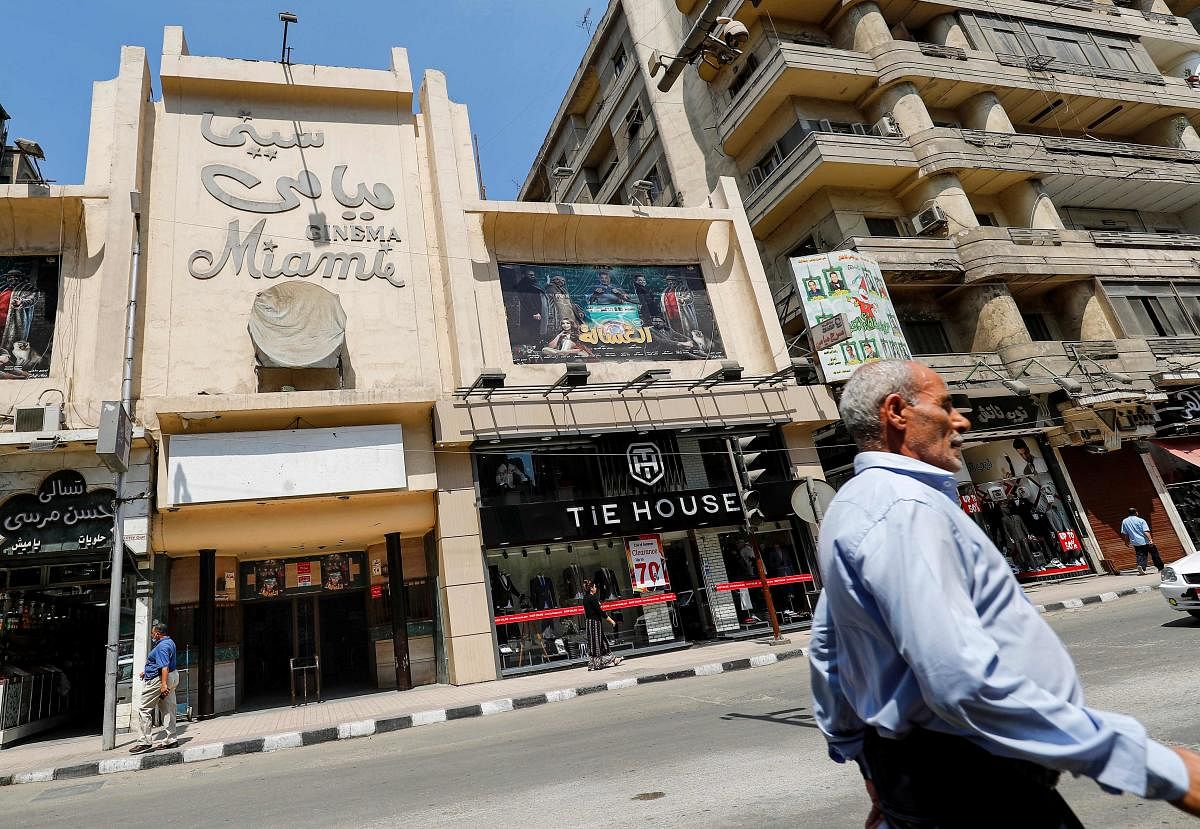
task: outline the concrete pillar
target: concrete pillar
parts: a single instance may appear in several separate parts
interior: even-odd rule
[[[834,38],[838,47],[860,52],[869,52],[872,48],[889,43],[894,39],[880,8],[875,2],[864,2],[850,9],[834,28]]]
[[[445,643],[450,684],[459,685],[491,680],[497,677],[495,642],[481,543],[481,536],[470,455],[462,452],[438,454],[437,463],[438,485],[436,539],[443,621],[443,639]]]
[[[973,207],[957,176],[951,173],[944,173],[922,179],[908,198],[909,208],[914,214],[932,202],[941,208],[949,220],[948,233],[952,235],[979,227]]]
[[[909,82],[902,82],[884,89],[868,110],[868,114],[873,122],[889,114],[894,118],[904,134],[910,137],[929,129],[933,128],[934,124],[926,106],[915,86]]]
[[[1051,198],[1045,192],[1040,181],[1035,178],[1013,184],[1000,194],[1000,201],[1011,227],[1038,229],[1064,229],[1065,226]]]
[[[133,671],[131,692],[131,703],[118,703],[116,730],[121,732],[135,727],[137,712],[134,701],[140,700],[144,681],[137,676],[145,664],[149,649],[150,631],[152,620],[152,605],[154,601],[150,584],[139,579],[136,591],[134,610]],[[155,618],[167,623],[166,614]]]
[[[1015,134],[1016,130],[1000,100],[994,92],[987,91],[970,98],[959,107],[958,113],[964,127],[968,129],[1011,134]]]
[[[1007,286],[1003,284],[989,284],[965,291],[955,310],[955,319],[962,321],[956,325],[952,321],[952,327],[959,327],[967,335],[962,341],[971,342],[969,351],[990,352],[1002,347],[1031,343],[1032,339],[1022,319],[1020,311]],[[974,332],[968,329],[974,323]]]
[[[932,20],[928,25],[927,36],[931,42],[940,45],[964,49],[972,48],[971,44],[956,16],[952,14],[944,14]]]
[[[1060,309],[1059,324],[1065,339],[1072,340],[1106,340],[1118,338],[1118,334],[1101,297],[1097,296],[1091,279],[1068,284],[1054,292],[1052,306]]]
[[[1177,114],[1155,122],[1140,132],[1137,136],[1137,143],[1166,147],[1193,150],[1200,150],[1200,137],[1185,115]]]

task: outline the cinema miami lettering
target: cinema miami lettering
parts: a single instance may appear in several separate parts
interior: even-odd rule
[[[272,193],[261,176],[229,163],[210,163],[200,170],[201,185],[211,198],[235,210],[264,216],[245,232],[238,217],[228,221],[223,249],[196,249],[188,259],[188,273],[196,279],[210,280],[229,268],[236,276],[245,271],[253,279],[304,278],[369,281],[380,278],[396,288],[405,286],[390,257],[401,237],[386,215],[396,204],[394,194],[385,182],[368,185],[351,174],[348,164],[335,164],[327,182],[310,171],[305,161],[295,175],[276,175]],[[265,136],[253,123],[250,112],[243,112],[236,123],[223,130],[214,124],[214,113],[203,113],[200,134],[208,143],[221,148],[243,148],[254,164],[268,165],[278,159],[280,149],[324,148],[324,133],[300,131],[282,134],[276,130]],[[267,218],[292,212],[305,204],[314,205],[328,194],[342,207],[342,223],[308,222],[277,242],[267,231]],[[331,249],[289,250],[289,244],[302,239]],[[336,249],[339,242],[350,244],[348,249]],[[312,217],[324,215],[314,209]]]

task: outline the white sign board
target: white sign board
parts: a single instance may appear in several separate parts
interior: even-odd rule
[[[817,351],[824,382],[845,381],[861,364],[881,359],[912,359],[877,262],[856,252],[845,250],[790,259],[809,329],[813,329],[840,314],[845,314],[849,324],[849,338],[836,345]]]
[[[170,436],[168,449],[166,506],[403,489],[407,486],[402,431],[400,425],[371,426]]]
[[[627,547],[631,570],[632,583],[634,591],[643,591],[651,588],[668,586],[667,575],[660,535],[647,535],[627,540]]]

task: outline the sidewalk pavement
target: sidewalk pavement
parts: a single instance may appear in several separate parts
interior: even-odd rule
[[[406,692],[382,691],[320,703],[239,713],[180,725],[179,747],[130,756],[128,750],[135,740],[135,734],[118,735],[118,748],[108,752],[98,751],[99,735],[30,742],[0,751],[0,785],[80,778],[311,745],[323,742],[361,737],[456,719],[490,715],[637,685],[766,666],[784,659],[803,657],[809,636],[804,632],[785,635],[789,643],[771,647],[752,640],[698,645],[687,649],[625,660],[620,666],[593,673],[584,667],[463,686],[427,685]]]
[[[808,633],[790,633],[790,644],[773,647],[754,641],[703,643],[684,650],[633,658],[601,673],[590,673],[584,667],[463,686],[425,686],[405,692],[382,691],[316,704],[245,712],[180,725],[180,748],[135,755],[127,753],[135,738],[133,734],[118,735],[118,748],[110,752],[98,751],[98,735],[34,741],[0,751],[0,785],[77,778],[312,745],[322,742],[368,736],[456,719],[491,715],[604,691],[763,666],[806,655]],[[1159,582],[1157,576],[1099,576],[1026,586],[1025,591],[1042,613],[1073,608],[1154,590]]]
[[[1125,596],[1156,591],[1160,581],[1157,571],[1149,575],[1143,576],[1132,575],[1092,576],[1052,583],[1037,583],[1024,586],[1029,599],[1044,613],[1079,607],[1088,604],[1112,601]]]

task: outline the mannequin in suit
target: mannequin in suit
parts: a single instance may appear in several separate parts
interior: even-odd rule
[[[597,592],[601,600],[605,601],[619,599],[621,590],[620,585],[613,570],[609,568],[599,568],[594,575],[594,580],[597,587]]]
[[[572,564],[563,570],[563,578],[565,590],[564,595],[574,600],[582,600],[584,597],[583,587],[584,577],[582,569],[579,565]]]
[[[494,607],[498,610],[513,610],[520,594],[510,576],[506,573],[500,570],[498,565],[490,565],[489,569]]]
[[[530,580],[529,593],[534,609],[541,610],[554,608],[558,607],[553,581],[549,577],[539,573]]]

